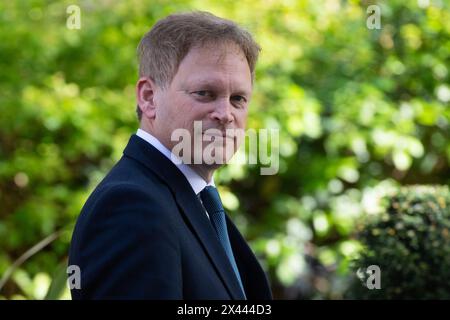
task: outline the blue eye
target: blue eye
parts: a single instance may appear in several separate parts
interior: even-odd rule
[[[213,95],[210,91],[204,90],[199,90],[201,91],[196,91],[192,93],[194,94],[201,97],[212,97]]]
[[[245,97],[238,95],[234,96],[233,95],[232,99],[239,102],[246,102],[246,101]]]

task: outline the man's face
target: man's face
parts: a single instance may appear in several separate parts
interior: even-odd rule
[[[231,147],[231,156],[237,149],[236,137],[207,135],[205,131],[212,128],[220,130],[223,135],[227,129],[245,129],[248,107],[252,92],[252,86],[251,73],[245,55],[236,45],[230,44],[192,48],[181,62],[177,72],[169,86],[165,90],[160,89],[155,91],[156,114],[153,124],[154,134],[167,148],[172,149],[179,141],[172,141],[171,136],[175,129],[185,129],[190,132],[190,137],[194,140],[194,122],[201,121],[203,142],[201,152],[214,140],[228,150],[228,156]],[[230,160],[223,149],[224,159],[222,163]],[[192,140],[192,164],[193,162],[194,144]],[[221,165],[212,165],[216,167]]]

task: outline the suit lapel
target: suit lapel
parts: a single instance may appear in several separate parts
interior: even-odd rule
[[[124,155],[133,158],[151,170],[167,184],[173,193],[175,199],[191,228],[209,257],[225,286],[233,299],[244,299],[238,281],[226,254],[215,233],[209,220],[204,212],[204,209],[182,172],[168,159],[154,147],[136,135],[132,135],[128,144],[124,151]]]
[[[228,216],[226,216],[227,222],[227,228],[231,244],[238,268],[239,269],[246,293],[247,299],[252,300],[258,299],[269,300],[273,299],[269,283],[264,271],[262,268],[253,252],[234,224]]]
[[[204,209],[193,191],[191,196],[187,192],[183,192],[176,194],[176,198],[182,209],[182,210],[205,250],[208,254],[225,284],[228,288],[232,297],[235,299],[244,299],[238,281],[227,256],[222,246],[219,241],[211,223],[204,212]],[[191,190],[190,186],[187,187]]]

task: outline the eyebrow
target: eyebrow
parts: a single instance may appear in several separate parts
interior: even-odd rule
[[[191,85],[197,86],[204,87],[207,89],[216,90],[224,86],[224,84],[222,80],[212,78],[208,78],[206,79],[202,79],[198,81],[198,82],[194,79]],[[246,90],[242,87],[238,85],[237,89],[233,91],[235,95],[236,94],[250,96],[250,92]]]

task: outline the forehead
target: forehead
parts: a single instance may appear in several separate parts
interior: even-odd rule
[[[221,86],[230,85],[239,89],[250,91],[252,86],[251,75],[250,69],[246,58],[243,52],[238,46],[231,44],[225,45],[196,47],[192,48],[181,62],[174,78],[174,83],[185,85],[200,85]]]

